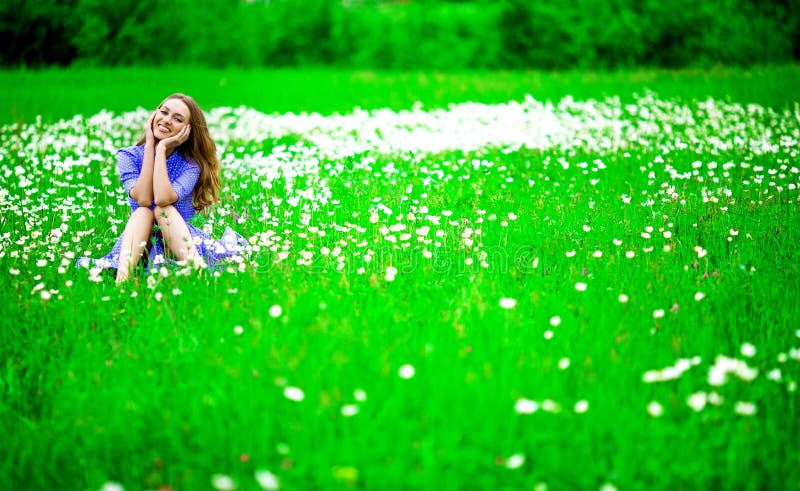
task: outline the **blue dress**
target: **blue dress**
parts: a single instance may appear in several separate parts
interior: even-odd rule
[[[211,269],[222,261],[237,255],[243,256],[247,243],[243,237],[228,226],[219,241],[212,240],[206,233],[189,223],[196,211],[192,205],[192,192],[200,174],[200,168],[175,151],[166,160],[167,173],[173,189],[178,196],[178,200],[172,204],[186,222],[197,250]],[[125,190],[132,213],[140,205],[129,195],[140,174],[144,157],[144,145],[119,149],[116,153],[120,178]],[[81,257],[76,260],[76,266],[88,268],[117,269],[119,265],[119,256],[123,237],[120,235],[110,253],[100,259]],[[155,226],[151,239],[151,245],[146,265],[147,270],[166,262],[164,244],[160,233]],[[154,209],[156,204],[151,204],[150,209]]]

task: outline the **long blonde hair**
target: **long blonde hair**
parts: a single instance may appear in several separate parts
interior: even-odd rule
[[[205,117],[199,106],[192,97],[181,93],[176,93],[169,96],[160,104],[159,108],[167,101],[171,99],[177,99],[183,102],[189,108],[190,114],[188,123],[191,124],[191,131],[188,139],[176,149],[186,159],[198,165],[200,171],[200,175],[192,193],[192,204],[196,211],[203,211],[206,207],[218,203],[221,185],[220,176],[220,163],[217,156],[215,143],[211,138],[208,130]],[[146,140],[143,136],[138,145],[144,144]]]

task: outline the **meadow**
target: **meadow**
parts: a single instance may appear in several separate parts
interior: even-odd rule
[[[0,72],[0,85],[12,93],[0,110],[0,279],[4,293],[0,308],[0,489],[198,489],[604,489],[799,489],[800,270],[799,67],[786,67],[675,72],[410,74],[330,71],[196,71],[184,82],[153,70],[99,69]],[[122,230],[129,210],[117,175],[114,151],[139,140],[151,106],[176,89],[193,94],[204,108],[223,163],[224,186],[221,204],[192,222],[217,237],[229,225],[249,241],[237,259],[215,270],[198,273],[175,267],[155,268],[120,287],[100,271],[74,268],[77,257],[102,257]]]

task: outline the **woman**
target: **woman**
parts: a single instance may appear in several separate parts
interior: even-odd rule
[[[192,98],[183,94],[173,94],[163,101],[149,119],[145,129],[145,135],[136,146],[120,149],[117,153],[120,178],[127,194],[132,211],[123,233],[110,253],[102,259],[79,258],[76,265],[84,267],[117,268],[116,283],[126,281],[146,250],[150,249],[148,266],[164,258],[166,250],[175,259],[186,262],[197,268],[204,268],[239,252],[247,242],[228,227],[219,242],[214,242],[203,232],[187,222],[196,212],[219,201],[220,181],[220,167],[215,145],[209,134],[203,112]]]

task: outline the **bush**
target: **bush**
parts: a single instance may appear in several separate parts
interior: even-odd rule
[[[564,69],[574,67],[596,69],[641,65],[676,67],[691,65],[768,63],[796,59],[800,56],[800,0],[709,0],[705,1],[615,0],[608,2],[557,0],[537,2],[522,0],[425,1],[329,0],[190,0],[119,0],[113,4],[98,0],[47,0],[40,2],[9,0],[0,6],[0,34],[6,42],[0,62],[6,65],[35,65],[80,63],[98,65],[156,65],[178,63],[211,66],[258,66],[325,65],[405,69],[518,68]]]

